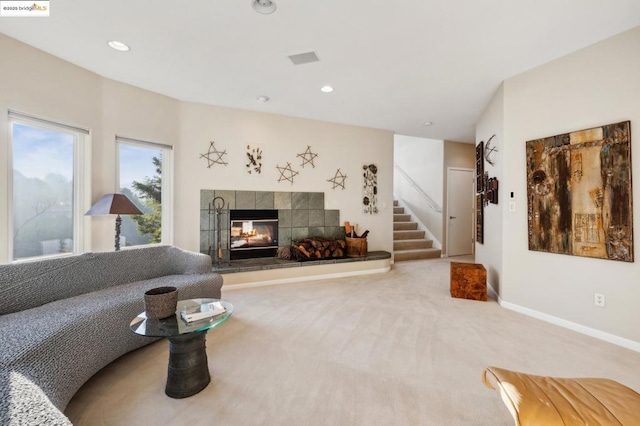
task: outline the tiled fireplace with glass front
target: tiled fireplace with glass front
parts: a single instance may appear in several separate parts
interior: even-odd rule
[[[227,263],[236,260],[260,258],[275,258],[280,250],[291,245],[292,241],[298,241],[308,237],[323,237],[329,239],[344,239],[344,227],[340,226],[339,210],[325,210],[324,205],[324,193],[320,192],[243,191],[223,190],[201,190],[200,213],[200,252],[211,255],[215,263],[220,253],[220,261]],[[217,197],[224,199],[224,206],[218,214],[212,202]],[[218,234],[220,238],[220,248],[217,243]],[[219,220],[220,229],[216,228]]]

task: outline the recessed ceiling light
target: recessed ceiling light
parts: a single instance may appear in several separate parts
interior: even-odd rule
[[[270,99],[270,97],[269,96],[261,95],[256,98],[257,101],[263,103],[267,103]]]
[[[258,13],[265,14],[270,14],[276,11],[277,7],[275,2],[271,0],[252,0],[252,6]]]
[[[125,52],[130,50],[130,47],[126,44],[118,41],[112,40],[113,41],[108,41],[108,45],[112,48],[119,51]]]
[[[327,93],[333,92],[333,87],[328,85],[324,85],[326,86],[321,87],[321,89],[320,89],[322,92]]]
[[[434,123],[430,121],[426,121],[428,122],[424,122],[423,125],[424,126],[429,127],[427,126],[432,126]]]

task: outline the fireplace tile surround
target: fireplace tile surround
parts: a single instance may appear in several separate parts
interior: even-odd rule
[[[278,224],[279,248],[291,246],[291,242],[312,236],[320,236],[328,238],[344,238],[345,234],[344,227],[340,225],[340,210],[325,210],[324,205],[324,193],[320,192],[245,191],[225,190],[200,190],[200,252],[209,254],[209,247],[215,247],[215,233],[216,220],[214,212],[209,216],[209,203],[216,197],[222,197],[226,202],[220,218],[223,261],[229,262],[229,218],[228,214],[230,209],[241,209],[250,210],[273,209],[278,210]]]

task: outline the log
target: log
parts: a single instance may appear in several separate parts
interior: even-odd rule
[[[325,259],[335,257],[345,257],[346,242],[343,240],[328,239],[323,237],[309,237],[291,244],[291,257],[298,260],[317,259]]]
[[[287,260],[291,259],[292,257],[292,248],[290,247],[286,247],[282,249],[280,253],[280,258]]]
[[[307,251],[307,249],[302,245],[298,245],[300,246],[296,246],[296,248],[297,250],[308,258],[312,256],[311,255],[309,251]]]

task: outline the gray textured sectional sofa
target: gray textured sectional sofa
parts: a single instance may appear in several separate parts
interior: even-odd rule
[[[146,290],[156,287],[169,285],[177,287],[180,299],[203,297],[220,298],[223,281],[221,275],[211,272],[211,260],[209,256],[185,251],[171,246],[154,246],[106,253],[89,253],[45,260],[0,266],[0,425],[71,425],[63,411],[75,392],[94,374],[121,355],[155,341],[135,334],[129,328],[130,321],[144,309],[143,295]]]

